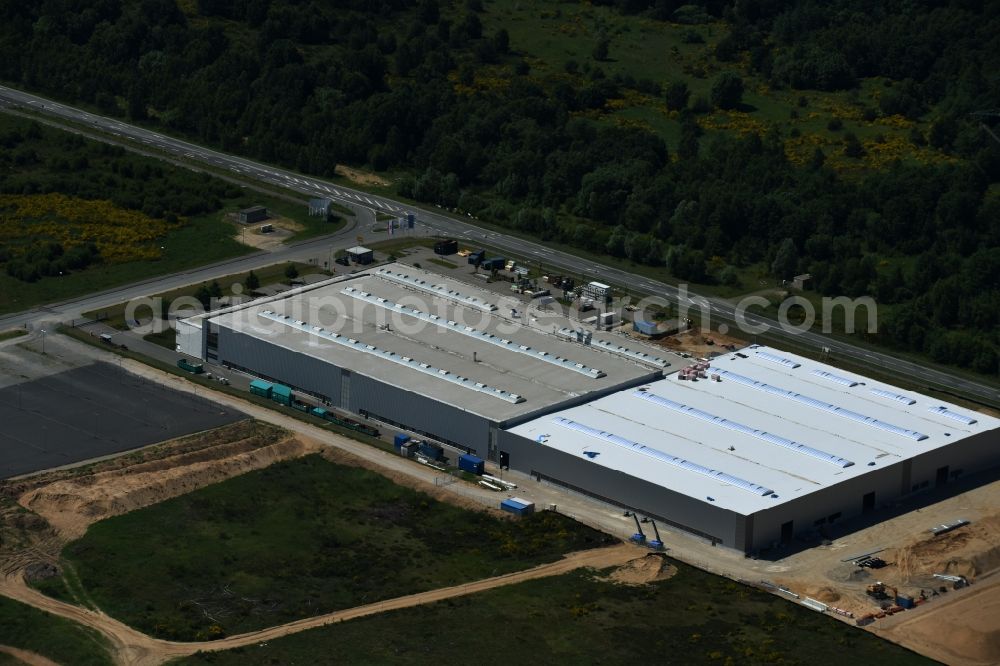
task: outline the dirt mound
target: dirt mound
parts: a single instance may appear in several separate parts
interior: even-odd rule
[[[662,338],[657,344],[674,350],[687,352],[699,357],[706,356],[713,352],[721,354],[727,353],[726,345],[732,345],[738,348],[744,347],[746,342],[737,338],[716,332],[706,334],[697,329]]]
[[[945,573],[973,578],[1000,568],[1000,515],[993,515],[939,536],[924,536],[895,552],[895,560],[901,574],[907,580],[936,573]]]
[[[836,590],[828,586],[824,586],[816,588],[808,588],[805,595],[819,601],[830,604],[837,602],[841,600],[841,594]]]
[[[342,176],[355,183],[383,187],[388,186],[392,183],[374,173],[352,168],[338,163],[335,168],[336,175]]]
[[[614,570],[605,580],[619,584],[638,586],[648,584],[656,581],[669,579],[677,573],[677,568],[668,562],[663,554],[650,553],[643,557],[631,560]]]
[[[81,537],[89,525],[99,520],[160,502],[256,469],[260,469],[282,460],[299,457],[315,451],[315,447],[292,438],[288,438],[259,448],[253,438],[223,444],[210,450],[201,450],[86,476],[64,479],[29,491],[18,499],[21,505],[43,517],[67,540]]]

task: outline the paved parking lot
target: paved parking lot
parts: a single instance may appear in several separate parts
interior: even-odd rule
[[[186,393],[179,392],[124,371],[115,365],[99,362],[9,386],[0,390],[0,479],[65,465],[124,451],[232,422],[246,417],[241,412]]]

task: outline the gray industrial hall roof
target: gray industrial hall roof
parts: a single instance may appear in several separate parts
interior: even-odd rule
[[[495,293],[408,266],[394,264],[293,291],[286,296],[261,300],[208,317],[218,325],[445,402],[500,422],[524,416],[582,395],[650,381],[662,376],[658,367],[560,337],[505,315],[510,309],[488,310],[499,299]],[[401,274],[424,283],[412,287],[400,280]],[[430,286],[442,287],[441,293],[429,291]],[[633,342],[632,350],[642,349]]]
[[[745,515],[762,510],[1000,426],[1000,420],[911,391],[904,390],[800,356],[761,346],[753,346],[714,359],[702,380],[681,379],[679,372],[644,387],[632,388],[517,425],[509,430],[535,442]]]

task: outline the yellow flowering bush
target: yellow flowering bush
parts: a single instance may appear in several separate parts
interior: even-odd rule
[[[161,254],[158,240],[184,222],[170,223],[164,220],[151,218],[137,211],[123,209],[107,200],[87,200],[56,193],[37,195],[0,195],[0,243],[16,250],[25,240],[57,242],[67,249],[91,243],[96,245],[104,262],[113,263],[157,259]]]

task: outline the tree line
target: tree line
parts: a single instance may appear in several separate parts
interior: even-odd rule
[[[617,0],[617,11],[680,23],[723,19],[729,30],[712,55],[730,66],[713,84],[711,99],[689,103],[690,93],[677,81],[639,81],[607,74],[599,58],[560,77],[540,79],[505,31],[484,29],[483,3],[436,0],[197,0],[197,22],[172,0],[50,0],[43,3],[5,3],[0,10],[0,77],[41,92],[180,133],[207,144],[326,177],[338,162],[404,171],[401,195],[482,217],[547,240],[669,269],[679,280],[736,283],[745,267],[763,265],[780,280],[809,271],[822,294],[874,295],[886,306],[877,342],[996,375],[1000,361],[1000,196],[1000,147],[980,127],[979,110],[1000,108],[1000,90],[989,77],[1000,69],[1000,10],[995,3],[867,3],[862,0],[703,2]],[[788,162],[779,130],[742,137],[703,133],[696,118],[707,106],[737,107],[743,88],[738,62],[780,89],[850,90],[872,76],[885,80],[876,113],[931,119],[929,133],[913,137],[956,157],[937,166],[897,162],[865,175],[842,176],[827,167],[821,150],[803,167]],[[601,123],[587,114],[630,89],[656,94],[679,113],[680,139],[674,150],[646,129]],[[483,86],[484,71],[496,80]]]

